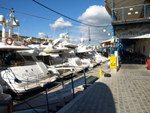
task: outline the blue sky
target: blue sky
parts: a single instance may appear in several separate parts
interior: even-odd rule
[[[22,36],[26,36],[33,37],[44,38],[46,34],[52,38],[50,39],[54,39],[58,38],[60,33],[70,32],[70,38],[73,43],[78,44],[79,44],[79,40],[81,36],[84,37],[86,46],[88,43],[88,26],[81,26],[81,24],[68,19],[49,10],[39,5],[31,0],[0,0],[0,6],[4,7],[9,8],[9,9],[14,8],[14,10],[34,15],[54,20],[63,21],[67,23],[62,23],[38,18],[26,15],[16,12],[15,11],[15,15],[20,22],[20,27],[16,29],[13,30],[13,33],[18,33]],[[99,26],[107,25],[110,21],[111,19],[104,7],[104,0],[35,0],[38,2],[56,11],[76,20],[89,24]],[[103,33],[102,30],[104,28],[98,28],[90,27],[91,44],[94,45],[99,45],[100,42],[111,38],[111,37],[106,34],[108,33]],[[4,15],[6,19],[10,18],[6,15],[11,13],[10,12],[10,11],[5,9],[0,8],[0,15]],[[0,30],[2,30],[2,27],[0,27]]]

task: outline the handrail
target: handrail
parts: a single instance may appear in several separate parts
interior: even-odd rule
[[[125,8],[123,9],[129,8],[140,7],[146,5],[144,6],[150,5],[150,4],[139,4],[141,5],[136,5],[127,7],[115,8],[112,10],[117,10],[122,9]]]
[[[112,16],[112,21],[122,20],[131,19],[135,19],[135,18],[131,16],[130,17],[126,17],[125,19],[125,13],[126,15],[125,10],[125,9],[134,8],[140,7],[143,8],[138,11],[141,11],[136,14],[138,14],[138,18],[142,18],[146,18],[149,13],[146,11],[150,11],[147,9],[147,6],[150,6],[150,4],[140,4],[142,5],[137,5],[125,7],[117,8],[112,9],[112,14],[115,16]],[[117,12],[115,15],[115,11],[117,11],[120,10],[121,12],[117,14]],[[141,16],[140,12],[141,13],[144,15],[141,17]]]
[[[22,85],[24,84],[24,88],[27,88],[25,87],[29,88],[29,84],[32,83],[36,83],[36,85],[39,84],[39,76],[44,73],[39,73],[41,74],[37,74],[37,76],[36,81],[34,78],[34,81],[30,81],[29,79],[29,75],[26,79],[25,81],[25,79],[20,81],[22,81],[22,84],[19,85]],[[6,78],[3,76],[4,79],[6,79],[11,82],[12,85],[12,81],[14,85],[15,84],[15,80],[13,80],[17,77],[12,76],[15,78],[12,79],[8,77],[11,75],[11,76],[13,75],[8,72],[9,70],[6,71],[5,69]],[[42,79],[45,81],[42,83],[47,83],[46,80],[46,76],[42,76],[41,80]]]

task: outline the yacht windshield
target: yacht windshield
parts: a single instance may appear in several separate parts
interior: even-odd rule
[[[11,62],[9,61],[13,60],[16,61],[15,55],[16,56],[14,51],[0,51],[0,57],[2,58],[0,58],[3,65],[11,65]]]
[[[0,65],[3,66],[8,66],[15,65],[15,63],[19,62],[23,62],[24,61],[22,57],[18,54],[17,55],[16,51],[12,50],[7,51],[7,50],[3,51],[0,51]]]
[[[34,61],[32,57],[33,56],[23,56],[26,61]]]

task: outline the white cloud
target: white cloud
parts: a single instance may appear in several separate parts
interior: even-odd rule
[[[46,37],[46,34],[42,32],[39,32],[38,34],[38,38],[42,38],[42,39]]]
[[[100,26],[108,24],[107,22],[109,22],[111,20],[110,17],[107,12],[105,8],[106,7],[96,5],[92,5],[94,6],[91,6],[87,9],[86,10],[82,15],[78,17],[78,19],[93,25],[93,24],[98,26],[99,25]]]
[[[64,21],[64,20],[61,16],[58,20],[57,18],[57,22],[56,20],[54,24],[50,24],[48,25],[52,28],[50,29],[54,31],[62,30],[67,28],[71,28],[72,26],[72,24],[70,22],[66,21]]]
[[[82,22],[93,25],[98,26],[106,26],[111,20],[111,19],[106,10],[105,7],[96,5],[92,5],[94,6],[91,6],[87,9],[86,10],[82,15],[77,18],[80,20],[82,20]],[[105,40],[107,40],[111,38],[111,37],[106,34],[108,33],[103,33],[103,27],[90,27],[90,31],[91,43],[93,45],[99,45],[99,43]],[[80,26],[78,27],[81,32],[82,30],[83,36],[84,37],[86,37],[88,41],[89,36],[88,35],[88,26]],[[89,42],[85,40],[85,44],[88,45]]]
[[[76,43],[74,44],[79,44],[80,40],[79,41],[79,36],[77,35],[70,35],[69,37],[71,42]]]

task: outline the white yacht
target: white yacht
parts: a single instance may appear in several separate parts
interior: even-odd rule
[[[24,58],[15,51],[22,50],[29,50],[29,47],[24,45],[19,46],[15,45],[15,44],[12,38],[12,32],[13,28],[15,28],[19,26],[19,21],[13,19],[15,18],[13,8],[10,15],[9,14],[10,19],[4,19],[6,18],[2,15],[0,15],[0,22],[3,27],[2,34],[2,42],[0,42],[0,83],[4,91],[10,90],[15,92],[16,93],[25,93],[38,88],[42,87],[46,84],[54,81],[57,77],[49,73],[46,66],[43,62],[33,62],[29,64],[26,63]],[[9,38],[6,38],[6,27],[9,27]]]
[[[69,35],[69,33],[64,33],[59,35],[63,35],[63,36],[65,39],[66,40],[62,42],[62,44],[63,46],[74,50],[74,49],[78,47],[75,43],[74,45],[70,40]]]
[[[84,40],[82,37],[80,41],[82,43],[80,44],[79,45],[77,49],[77,52],[78,56],[83,58],[84,59],[89,60],[89,65],[90,63],[91,67],[95,66],[95,64],[98,65],[96,64],[100,64],[110,59],[108,58],[107,58],[101,55],[101,53],[98,53],[97,49],[96,51],[94,47],[88,46],[84,46]],[[87,60],[86,62],[88,62]]]
[[[62,55],[61,55],[63,58],[67,58],[68,60],[68,62],[70,66],[74,66],[77,70],[80,70],[85,69],[89,67],[89,64],[88,64],[84,62],[82,62],[82,59],[76,55],[76,50],[75,50],[78,46],[74,44],[71,42],[70,43],[69,33],[64,33],[62,34],[65,39],[65,41],[61,43],[60,44],[64,47],[66,47],[70,49],[70,51],[64,51]],[[61,37],[61,34],[60,35]]]
[[[38,61],[42,61],[46,66],[48,71],[54,75],[59,76],[57,77],[61,77],[61,74],[68,71],[75,70],[73,69],[74,67],[69,66],[69,65],[66,61],[68,60],[66,59],[61,57],[61,56],[63,52],[64,51],[60,51],[56,50],[57,51],[50,49],[52,50],[51,52],[47,52],[39,51],[39,49],[35,48],[35,49],[24,51],[17,51],[25,60],[26,63],[34,62]]]
[[[105,62],[110,59],[108,56],[108,58],[104,56],[99,52],[101,51],[95,50],[94,49],[95,55],[96,57],[101,59],[102,62]]]
[[[44,49],[43,52],[39,53],[40,55],[44,54],[42,55],[46,54],[50,56],[49,60],[50,64],[49,69],[50,70],[52,71],[54,68],[59,71],[59,73],[70,71],[74,71],[76,72],[83,69],[88,67],[88,65],[86,65],[82,64],[81,60],[74,54],[74,49],[72,48],[76,46],[71,46],[71,42],[69,45],[69,47],[67,43],[66,42],[67,47],[64,47],[63,43],[61,43],[54,45],[55,43],[53,44],[53,42],[50,42],[49,46]],[[55,42],[55,40],[53,41]]]
[[[74,67],[69,65],[67,62],[67,58],[63,58],[62,55],[65,52],[63,51],[67,51],[70,49],[63,47],[60,46],[62,45],[55,45],[55,43],[56,43],[61,39],[57,39],[53,41],[50,40],[50,41],[47,46],[46,46],[42,48],[39,45],[38,49],[36,46],[35,48],[31,50],[21,51],[17,51],[19,54],[25,58],[25,62],[37,61],[41,61],[44,62],[47,67],[47,69],[54,75],[58,75],[56,76],[61,77],[62,74],[69,71],[73,71],[74,69]]]
[[[54,73],[57,73],[58,70],[60,74],[61,72],[74,71],[78,71],[84,69],[88,67],[88,65],[84,63],[82,63],[80,58],[76,56],[75,52],[74,51],[77,46],[77,45],[74,44],[69,41],[69,38],[68,33],[62,33],[58,39],[56,39],[53,41],[50,40],[49,44],[47,45],[48,46],[43,49],[44,50],[40,49],[38,50],[38,54],[42,56],[42,55],[46,56],[44,55],[49,55],[49,61],[47,62],[43,62],[48,65],[48,70],[50,70]],[[62,42],[58,43],[61,39],[62,39],[65,38],[65,41],[61,43]],[[25,54],[21,53],[21,56],[22,54],[24,56],[28,54]],[[20,55],[20,52],[19,53]],[[39,57],[38,58],[39,60]]]
[[[87,63],[91,69],[92,68],[95,67],[97,64],[95,61],[94,57],[88,53],[93,51],[92,50],[87,48],[88,47],[84,46],[84,40],[82,37],[80,40],[80,44],[79,44],[77,49],[76,47],[76,52],[77,56],[81,58],[81,60],[83,63]]]
[[[18,46],[0,45],[0,64],[1,70],[0,79],[0,83],[2,86],[4,91],[8,90],[12,90],[17,93],[23,93],[42,87],[46,84],[54,81],[55,79],[56,81],[57,76],[55,76],[49,73],[46,66],[43,62],[25,62],[25,59],[16,52],[18,50],[24,50],[28,48],[26,47]],[[29,57],[25,58],[28,59],[28,58]]]

